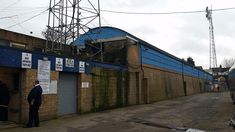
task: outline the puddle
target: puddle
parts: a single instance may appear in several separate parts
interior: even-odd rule
[[[136,118],[129,121],[133,122],[138,123],[149,126],[154,127],[164,128],[167,129],[179,131],[192,132],[204,132],[206,131],[196,129],[188,128],[180,127],[176,127],[167,125],[154,122],[152,122],[140,119],[138,119]]]
[[[187,128],[186,132],[205,132],[205,131],[194,129],[190,129],[192,128],[188,129]]]

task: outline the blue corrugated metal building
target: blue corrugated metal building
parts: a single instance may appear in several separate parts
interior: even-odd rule
[[[82,35],[81,36],[81,37],[74,42],[74,45],[83,46],[85,45],[86,41],[96,41],[106,39],[122,37],[130,37],[136,40],[137,40],[140,45],[140,55],[142,62],[142,64],[146,64],[165,69],[179,73],[204,79],[212,80],[212,75],[203,70],[191,65],[186,63],[186,62],[181,59],[174,56],[146,42],[145,41],[138,38],[127,32],[117,28],[111,27],[102,27],[98,28],[95,28],[90,30],[86,33]]]

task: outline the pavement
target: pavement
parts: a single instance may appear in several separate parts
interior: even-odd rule
[[[235,131],[229,125],[230,119],[231,119],[235,109],[235,105],[233,105],[228,92],[221,92],[219,93],[205,93],[168,100],[157,102],[152,104],[138,105],[115,109],[99,112],[80,115],[72,115],[60,117],[56,119],[52,120],[46,121],[41,122],[40,127],[27,128],[23,128],[19,126],[13,126],[15,127],[1,129],[0,125],[0,131],[9,132],[77,132],[180,132],[184,131],[189,132],[199,132],[199,130],[203,131],[214,132],[231,132]]]

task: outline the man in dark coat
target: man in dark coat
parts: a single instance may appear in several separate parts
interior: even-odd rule
[[[2,83],[0,79],[0,121],[8,121],[8,107],[10,99],[10,97],[8,89],[5,83]]]
[[[28,123],[26,127],[28,127],[29,128],[33,126],[33,122],[35,127],[39,127],[39,122],[40,124],[39,117],[39,113],[38,113],[41,103],[42,89],[40,85],[39,86],[39,82],[40,81],[36,80],[33,88],[28,95],[27,99],[29,104],[29,118]]]

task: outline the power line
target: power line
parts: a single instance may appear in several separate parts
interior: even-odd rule
[[[112,26],[105,18],[101,16],[101,18],[107,25]]]
[[[10,16],[0,17],[0,19],[7,19],[12,18],[17,16],[19,15],[14,15]]]
[[[44,13],[48,10],[50,9],[47,9],[43,11],[38,14],[35,15],[23,21],[12,25],[6,28],[11,28],[18,25],[26,22]]]
[[[11,4],[0,10],[1,11],[8,8],[13,6],[17,4],[17,3],[21,1],[19,0],[17,0],[17,1]]]
[[[180,11],[164,12],[128,12],[120,11],[108,10],[102,9],[99,11],[106,12],[119,14],[123,14],[136,15],[162,15],[177,14],[188,14],[199,13],[203,13],[206,11],[204,10],[185,11]],[[211,10],[213,11],[221,11],[230,10],[234,10],[235,8],[235,7],[230,7],[228,8],[221,8]],[[88,9],[90,8],[84,7],[82,7]]]
[[[29,30],[25,28],[20,24],[18,25],[21,29],[25,30],[29,31]],[[11,20],[15,23],[17,23],[12,17]],[[19,17],[17,15],[17,19],[19,22]]]
[[[23,11],[29,10],[42,9],[46,9],[49,7],[45,7],[41,6],[43,7],[21,7],[15,8],[17,7],[13,8],[10,8],[6,9],[0,8],[1,12],[10,12]]]
[[[17,14],[8,16],[0,17],[0,19],[7,19],[20,16],[20,15],[24,15],[31,14],[31,13],[40,11],[42,10],[34,9],[36,10],[32,10],[30,11],[24,12]]]

